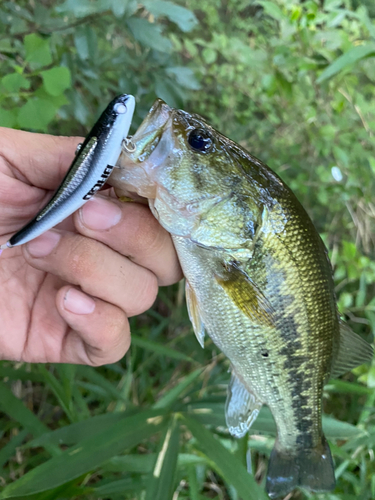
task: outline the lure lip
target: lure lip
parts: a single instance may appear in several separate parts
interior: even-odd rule
[[[35,217],[14,234],[8,241],[0,246],[0,252],[5,249],[24,244],[42,234],[56,225],[77,210],[97,192],[105,183],[114,168],[122,150],[122,142],[128,135],[135,107],[135,98],[129,94],[121,94],[114,98],[104,110],[85,139],[82,145],[77,152],[63,180],[49,202],[37,213]]]

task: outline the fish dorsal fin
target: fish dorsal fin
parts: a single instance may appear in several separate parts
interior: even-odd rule
[[[244,313],[254,322],[262,326],[275,327],[275,312],[269,301],[262,292],[249,277],[245,272],[241,270],[238,263],[232,262],[223,264],[223,271],[220,271],[220,275],[215,275],[215,278],[227,293],[237,307]]]
[[[231,380],[228,387],[225,411],[226,422],[230,433],[237,438],[244,436],[257,417],[262,405],[262,404],[243,384],[232,370]]]
[[[194,332],[198,341],[203,349],[204,347],[204,341],[205,331],[204,326],[199,310],[198,302],[195,293],[187,280],[186,281],[185,290],[187,307],[190,320],[193,326]]]
[[[340,338],[338,354],[332,370],[331,377],[334,378],[339,376],[366,362],[371,362],[373,355],[373,347],[358,335],[352,331],[346,323],[340,320]]]

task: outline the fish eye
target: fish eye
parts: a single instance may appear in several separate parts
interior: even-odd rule
[[[199,151],[205,153],[209,152],[212,148],[213,144],[213,141],[210,135],[205,130],[201,129],[195,129],[190,132],[188,139],[188,143],[194,150]]]

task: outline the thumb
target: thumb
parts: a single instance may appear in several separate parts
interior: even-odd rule
[[[0,156],[13,173],[16,178],[30,185],[47,190],[53,190],[57,188],[73,160],[75,151],[77,146],[83,139],[78,137],[72,137],[54,136],[46,134],[33,133],[0,127]]]

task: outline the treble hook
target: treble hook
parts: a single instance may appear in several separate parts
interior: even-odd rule
[[[124,139],[123,138],[122,144],[123,150],[124,148],[127,153],[133,153],[136,151],[136,147],[132,140],[132,136],[129,136]]]

